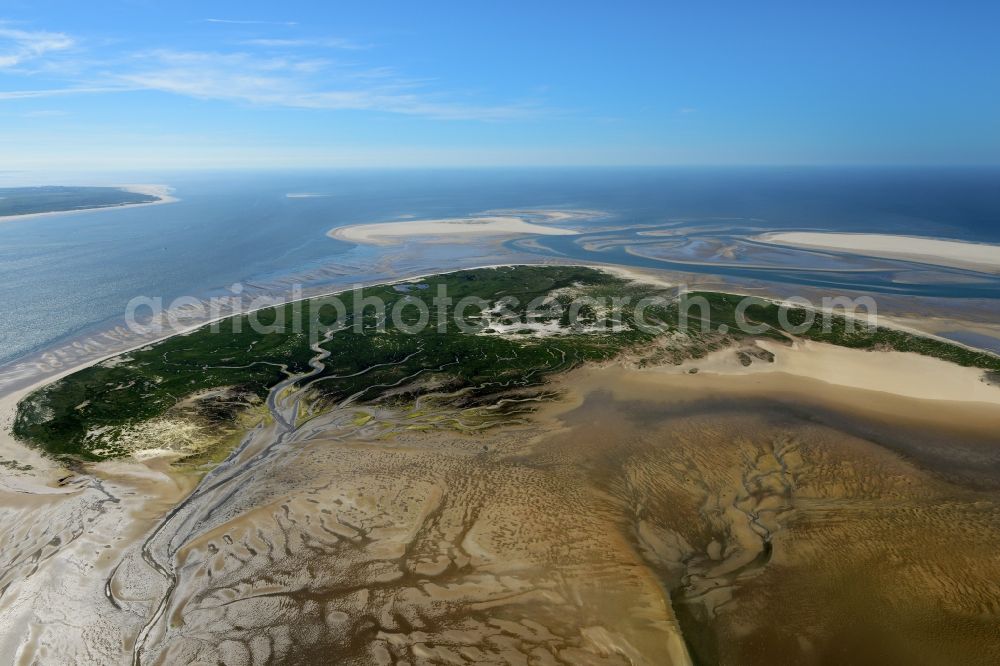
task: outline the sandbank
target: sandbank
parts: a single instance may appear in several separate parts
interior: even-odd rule
[[[331,230],[327,235],[336,239],[365,244],[390,244],[395,239],[420,236],[495,236],[529,234],[548,235],[577,235],[574,230],[528,222],[522,218],[513,216],[485,216],[477,217],[419,220],[346,226]]]
[[[858,233],[798,232],[776,232],[754,236],[752,240],[772,244],[803,248],[842,251],[872,257],[904,260],[940,266],[960,268],[992,273],[1000,273],[1000,245],[901,235]]]

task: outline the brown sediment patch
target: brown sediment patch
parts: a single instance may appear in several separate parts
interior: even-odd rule
[[[573,460],[596,485],[623,499],[623,515],[632,515],[634,544],[667,588],[695,662],[736,664],[793,663],[995,663],[1000,656],[1000,563],[994,555],[1000,543],[1000,504],[994,460],[1000,443],[995,432],[997,408],[938,402],[932,410],[919,401],[807,382],[783,375],[724,377],[658,374],[607,368],[577,372],[566,386],[577,395],[576,405],[552,406],[549,416],[563,428],[536,449],[553,460]],[[941,461],[953,461],[954,449],[976,461],[941,472]]]
[[[996,427],[1000,419],[1000,406],[991,403],[917,399],[889,393],[833,384],[817,379],[774,371],[765,362],[765,371],[735,374],[664,372],[656,368],[639,371],[616,367],[582,370],[574,374],[573,385],[609,391],[616,399],[627,401],[652,401],[665,410],[676,412],[694,404],[724,403],[750,405],[763,399],[806,421],[818,422],[852,435],[869,439],[916,462],[929,472],[956,482],[984,488],[1000,488],[1000,436]],[[974,377],[969,377],[970,386],[977,383]],[[862,356],[878,353],[854,352]],[[562,409],[554,405],[550,409]]]
[[[616,511],[602,493],[501,452],[525,449],[521,437],[490,439],[495,451],[484,452],[476,440],[458,436],[430,441],[416,434],[392,444],[311,439],[288,461],[232,500],[247,510],[187,543],[176,558],[183,578],[169,612],[170,626],[159,657],[168,661],[216,658],[223,643],[245,655],[258,652],[254,637],[265,636],[282,661],[308,660],[335,653],[345,663],[378,663],[394,660],[516,663],[529,657],[551,663],[687,663],[671,611],[659,587],[617,527]],[[196,638],[215,635],[216,646]]]
[[[469,418],[461,408],[425,396],[419,403],[400,393],[392,404],[321,410],[298,428],[276,439],[277,421],[256,427],[221,469],[234,471],[232,483],[209,481],[143,552],[135,543],[188,488],[164,489],[165,479],[129,463],[103,463],[92,478],[66,482],[80,502],[30,496],[23,512],[2,515],[13,528],[0,553],[26,556],[14,563],[20,588],[0,601],[28,608],[10,645],[79,660],[86,649],[111,662],[127,651],[161,597],[166,609],[142,651],[142,663],[312,663],[336,658],[339,663],[769,664],[774,663],[996,663],[1000,658],[1000,560],[1000,503],[996,404],[908,398],[777,372],[741,372],[773,363],[753,348],[748,367],[734,353],[736,375],[590,366],[564,375],[511,424],[484,432],[438,427],[439,423]],[[68,575],[64,563],[87,560],[105,535],[117,538],[82,579]],[[58,597],[75,610],[100,609],[78,631],[56,616]],[[50,586],[31,572],[37,550]],[[152,570],[147,553],[170,572],[166,578]],[[107,599],[94,581],[108,580]],[[409,430],[414,422],[435,430]]]
[[[327,423],[260,464],[176,553],[178,584],[167,609],[164,633],[150,647],[149,658],[178,662],[268,658],[279,663],[298,663],[336,654],[342,663],[690,663],[943,663],[953,654],[966,663],[992,663],[1000,656],[999,591],[1000,501],[985,460],[995,454],[994,405],[906,399],[777,373],[735,376],[670,374],[612,367],[576,370],[557,383],[568,399],[543,406],[530,423],[477,434],[397,430],[391,438],[359,427],[356,413]],[[370,410],[362,426],[389,417]],[[956,451],[969,458],[941,469]]]

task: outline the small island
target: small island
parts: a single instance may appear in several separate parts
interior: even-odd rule
[[[662,287],[628,280],[612,272],[578,266],[513,266],[464,270],[420,279],[409,284],[368,287],[363,296],[382,300],[388,311],[406,301],[421,301],[435,323],[440,317],[434,295],[442,288],[455,298],[481,298],[480,310],[463,315],[480,325],[477,333],[427,326],[417,334],[404,333],[388,316],[366,311],[363,322],[329,330],[329,337],[312,341],[291,322],[296,315],[324,328],[334,326],[333,299],[340,299],[350,308],[359,294],[344,292],[235,317],[80,370],[39,389],[20,402],[13,434],[53,455],[91,461],[172,450],[175,457],[200,464],[217,455],[224,456],[267,411],[267,404],[293,384],[302,383],[312,414],[326,412],[346,400],[360,409],[388,400],[397,404],[405,394],[423,405],[419,411],[436,416],[426,423],[408,416],[406,428],[442,428],[476,432],[507,421],[526,406],[553,398],[545,383],[576,367],[626,358],[637,367],[679,366],[723,349],[743,356],[745,367],[753,360],[746,355],[774,356],[759,349],[756,339],[788,345],[792,338],[780,330],[778,303],[761,301],[746,313],[761,330],[756,336],[739,332],[737,316],[743,296],[713,292],[692,292],[683,298],[701,300],[707,307],[681,331],[682,300],[659,302],[644,313],[660,324],[652,329],[635,325],[635,305],[662,295]],[[1000,373],[1000,358],[988,353],[889,328],[855,328],[841,315],[809,321],[805,309],[793,308],[786,312],[789,322],[800,327],[797,339],[850,349],[907,352],[982,372]],[[593,327],[569,326],[565,309],[573,298],[599,299],[612,295],[627,299],[615,323],[609,312],[591,306],[580,311]],[[565,307],[555,320],[531,320],[524,306],[536,299]],[[420,396],[427,391],[462,415],[443,418]],[[496,315],[504,300],[516,297],[521,304],[511,324]],[[266,323],[268,331],[254,330],[250,318]],[[445,385],[457,400],[452,402],[438,394]],[[440,378],[427,384],[428,373]],[[703,324],[705,314],[715,326]]]
[[[0,220],[45,214],[67,213],[114,207],[125,207],[168,203],[176,200],[168,194],[169,188],[162,185],[128,185],[115,187],[95,186],[39,186],[0,188]]]

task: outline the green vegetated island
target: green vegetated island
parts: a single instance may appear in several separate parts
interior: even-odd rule
[[[416,333],[400,330],[418,324],[419,310],[410,303],[395,320],[371,307],[363,310],[359,320],[338,318],[332,297],[322,297],[259,311],[253,315],[258,323],[276,330],[254,330],[248,315],[237,316],[77,371],[28,395],[19,404],[14,424],[14,435],[55,455],[95,461],[161,446],[178,449],[191,464],[211,463],[232,448],[248,428],[269,418],[267,405],[272,389],[305,391],[307,408],[297,417],[303,421],[339,409],[357,427],[372,420],[375,408],[401,415],[395,422],[410,430],[446,429],[473,432],[503,423],[520,422],[543,401],[555,396],[546,379],[585,363],[628,356],[637,366],[676,363],[757,338],[790,339],[779,327],[779,307],[772,303],[751,305],[745,317],[764,331],[751,336],[737,330],[736,312],[741,296],[698,291],[685,298],[702,297],[711,306],[707,324],[699,307],[692,307],[686,332],[678,329],[683,303],[676,298],[644,308],[644,322],[655,324],[655,330],[636,325],[636,303],[665,292],[656,286],[630,281],[593,268],[519,266],[458,271],[410,282],[365,288],[363,296],[382,298],[390,312],[401,299],[421,299],[428,307],[431,323]],[[824,328],[822,316],[798,337],[856,348],[910,351],[992,371],[1000,371],[1000,357],[887,328],[851,327],[841,315]],[[478,330],[463,332],[449,311],[442,331],[434,298],[442,285],[454,302],[471,295],[483,299],[490,306],[466,309],[463,321]],[[567,305],[583,296],[596,303],[581,308],[574,328],[565,306],[560,317],[517,324],[531,300]],[[611,309],[596,305],[611,297],[629,299],[614,322]],[[293,318],[330,328],[321,336],[293,327]],[[495,305],[511,296],[518,300],[502,320]],[[808,312],[793,308],[787,314],[791,324],[806,322]],[[349,313],[353,311],[353,292],[336,295]]]
[[[63,212],[148,203],[152,203],[160,200],[158,196],[131,191],[117,187],[61,186],[43,186],[39,187],[24,187],[0,188],[0,217],[4,217],[53,212]]]

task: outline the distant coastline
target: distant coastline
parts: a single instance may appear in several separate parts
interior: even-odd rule
[[[180,200],[171,195],[172,188],[162,184],[130,184],[124,185],[111,186],[107,188],[148,196],[156,197],[155,201],[129,202],[88,205],[72,209],[43,211],[27,213],[18,213],[6,215],[0,215],[0,223],[42,217],[83,213],[112,209],[132,208],[137,207],[159,205],[176,202]]]

